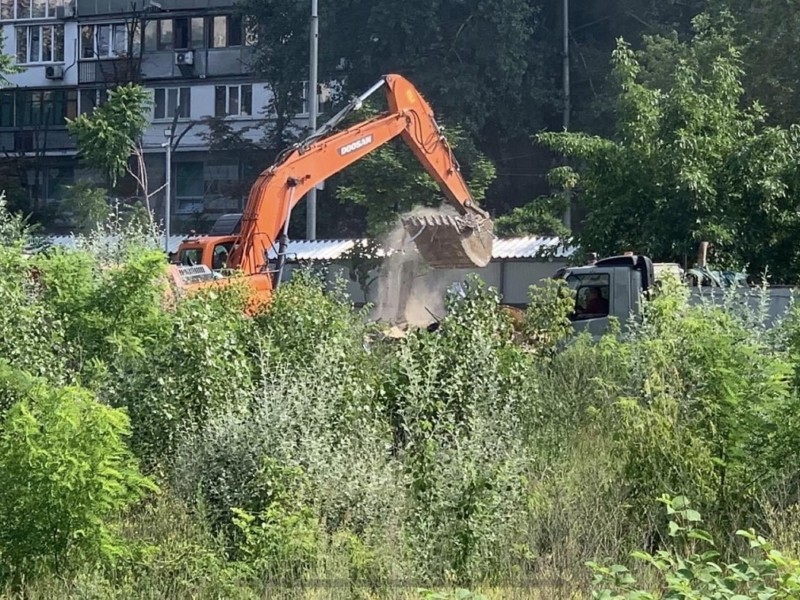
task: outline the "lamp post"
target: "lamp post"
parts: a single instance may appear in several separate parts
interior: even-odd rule
[[[571,100],[570,79],[570,41],[569,18],[569,0],[563,0],[562,12],[563,12],[562,66],[563,88],[564,101],[563,110],[563,127],[564,131],[568,131],[570,126]],[[564,224],[570,230],[572,226],[571,193],[568,188],[564,190],[567,204],[563,218]]]
[[[164,135],[168,140],[161,146],[166,148],[166,157],[165,194],[165,252],[169,255],[170,222],[171,212],[171,162],[172,140],[172,129],[168,128],[164,130]]]
[[[317,91],[318,69],[318,0],[311,0],[310,43],[310,61],[308,91],[309,113],[309,127],[312,133],[316,130],[317,112],[318,108]],[[316,220],[317,212],[316,193],[317,189],[316,185],[307,193],[307,210],[306,237],[310,240],[316,240]]]

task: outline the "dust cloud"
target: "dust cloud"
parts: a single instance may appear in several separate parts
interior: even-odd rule
[[[426,264],[399,219],[397,224],[381,241],[386,253],[378,277],[377,299],[370,320],[414,327],[425,327],[444,315],[444,295],[451,281],[441,272],[426,269]],[[420,207],[402,215],[401,218],[457,214],[451,207],[435,208]]]

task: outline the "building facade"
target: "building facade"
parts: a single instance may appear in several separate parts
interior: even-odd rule
[[[67,184],[97,177],[76,160],[75,142],[67,133],[65,119],[90,112],[107,98],[108,90],[130,81],[146,86],[152,97],[151,124],[142,139],[151,190],[165,182],[165,130],[172,130],[174,137],[171,178],[173,223],[190,227],[197,214],[210,220],[220,213],[241,210],[254,170],[267,166],[245,160],[232,151],[214,151],[213,132],[223,132],[257,144],[268,134],[271,94],[268,86],[253,75],[252,63],[255,38],[233,6],[235,0],[0,0],[0,19],[4,36],[4,52],[15,57],[23,72],[8,76],[11,85],[0,89],[0,150],[5,158],[14,158],[21,186],[31,198],[31,205],[59,203]],[[163,216],[163,193],[155,197],[156,216]],[[295,117],[300,124],[307,116],[305,102]],[[300,80],[297,93],[305,98],[308,85]]]

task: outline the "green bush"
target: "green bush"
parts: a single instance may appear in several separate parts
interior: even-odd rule
[[[124,413],[99,404],[90,392],[76,387],[53,389],[34,387],[8,411],[0,431],[0,521],[0,580],[17,580],[50,572],[61,573],[85,561],[92,564],[112,562],[124,554],[127,549],[116,531],[115,521],[123,510],[155,487],[139,473],[135,459],[125,445],[124,438],[129,432],[128,418]]]
[[[668,517],[671,547],[654,553],[639,551],[633,552],[633,557],[643,562],[656,577],[653,586],[642,590],[628,568],[621,565],[603,567],[591,561],[588,565],[595,573],[593,597],[599,600],[654,600],[661,597],[687,600],[744,600],[748,598],[786,600],[800,596],[800,560],[785,556],[764,538],[751,530],[740,530],[735,533],[749,543],[750,557],[740,557],[735,563],[723,562],[710,533],[699,528],[701,521],[701,514],[693,509],[686,498],[665,496],[660,499],[665,503]]]

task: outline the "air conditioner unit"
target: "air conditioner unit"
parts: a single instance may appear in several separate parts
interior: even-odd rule
[[[71,18],[75,16],[75,11],[74,7],[70,6],[56,6],[55,9],[55,19],[67,19]]]
[[[175,65],[193,65],[194,61],[194,51],[190,50],[186,51],[181,51],[175,52]]]
[[[63,79],[63,65],[48,65],[45,69],[45,74],[46,78],[56,80]]]

